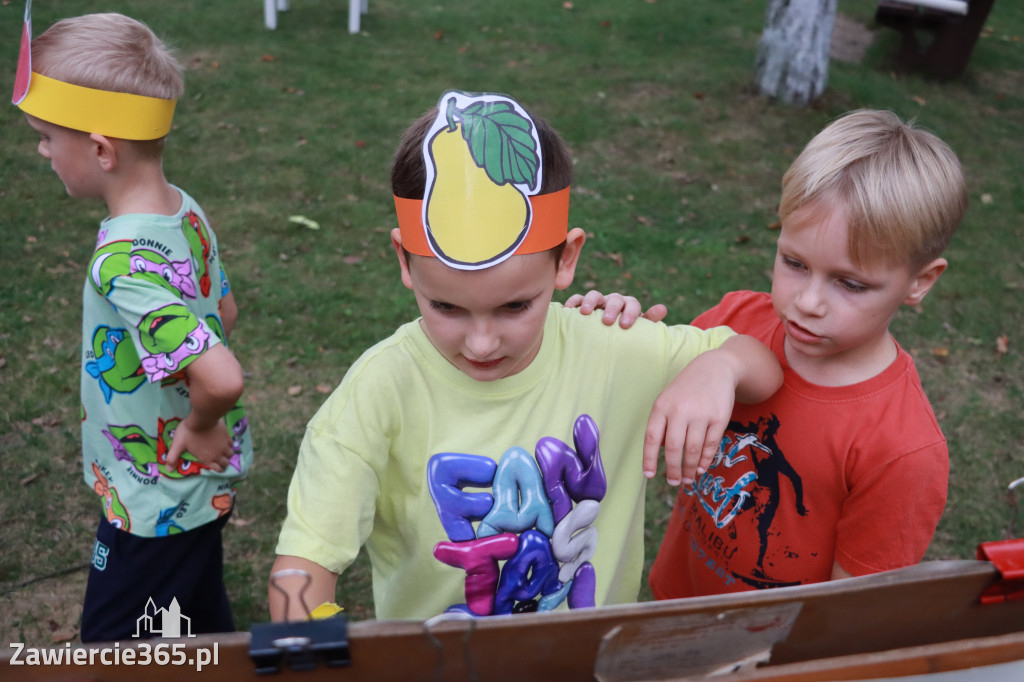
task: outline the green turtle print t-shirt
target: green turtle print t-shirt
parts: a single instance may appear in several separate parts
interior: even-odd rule
[[[219,310],[220,300],[231,290],[222,269],[215,236],[200,206],[181,189],[182,206],[176,215],[130,214],[102,221],[83,292],[83,332],[81,381],[83,464],[84,480],[100,499],[107,521],[138,536],[157,537],[183,532],[215,520],[232,509],[235,482],[246,476],[252,460],[252,442],[242,405],[237,405],[225,418],[234,440],[234,453],[225,472],[213,472],[187,452],[173,469],[165,463],[176,426],[191,410],[184,369],[213,345],[226,342]]]

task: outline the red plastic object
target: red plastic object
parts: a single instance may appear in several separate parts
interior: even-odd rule
[[[977,549],[977,559],[990,561],[1001,575],[996,582],[983,592],[980,598],[982,604],[989,604],[1024,600],[1024,538],[980,543]]]

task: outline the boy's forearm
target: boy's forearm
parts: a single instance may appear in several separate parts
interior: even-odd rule
[[[765,345],[752,337],[744,335],[737,335],[726,340],[719,350],[726,354],[736,373],[737,382],[736,389],[736,400],[742,403],[751,404],[761,402],[768,399],[782,386],[783,378],[781,367],[775,354]]]
[[[237,321],[238,317],[238,309],[232,293],[230,292],[220,300],[220,313],[221,321],[224,331],[226,337],[230,337]]]
[[[223,344],[217,344],[209,349],[193,362],[186,370],[189,382],[189,394],[191,406],[190,421],[194,427],[201,429],[208,428],[218,421],[238,403],[244,388],[244,383],[242,369],[235,357]]]
[[[271,576],[268,582],[268,597],[271,621],[305,620],[311,611],[321,604],[334,601],[338,575],[309,560],[293,556],[278,556],[271,570]],[[309,575],[308,586],[306,577],[299,574],[280,574],[275,580],[275,573],[301,570]]]

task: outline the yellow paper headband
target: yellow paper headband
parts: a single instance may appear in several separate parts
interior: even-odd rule
[[[538,128],[527,112],[511,98],[499,94],[446,91],[438,101],[436,117],[424,136],[422,151],[425,180],[423,200],[394,198],[403,245],[412,254],[436,257],[455,269],[474,270],[495,266],[513,255],[538,252],[552,248],[565,241],[568,227],[569,188],[542,195],[544,165]]]
[[[76,130],[129,140],[153,140],[167,136],[171,127],[176,101],[133,94],[100,90],[74,85],[32,72],[27,93],[18,105],[24,112],[47,122]]]

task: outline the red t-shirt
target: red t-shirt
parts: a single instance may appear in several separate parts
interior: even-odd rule
[[[737,404],[720,450],[710,469],[692,485],[681,488],[649,580],[655,598],[664,599],[829,581],[834,561],[856,576],[912,565],[922,559],[945,505],[949,468],[947,447],[910,355],[900,348],[897,359],[881,373],[864,382],[842,387],[824,387],[808,383],[787,365],[783,351],[784,331],[767,293],[733,292],[693,322],[698,327],[725,325],[761,340],[775,352],[784,370],[784,385],[771,399],[756,405]]]

